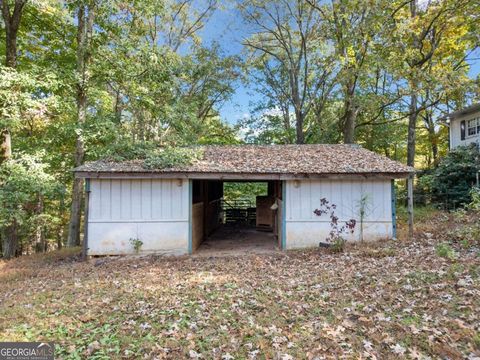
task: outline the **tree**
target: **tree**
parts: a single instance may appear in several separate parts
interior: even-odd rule
[[[51,174],[46,171],[47,165],[37,156],[23,155],[21,157],[4,162],[0,167],[0,229],[4,231],[5,235],[3,243],[3,256],[8,259],[16,255],[23,247],[28,248],[28,244],[22,244],[19,236],[22,232],[35,239],[35,251],[46,251],[47,247],[44,230],[57,222],[57,218],[47,215],[45,208],[54,197],[58,186]],[[38,209],[40,203],[42,208]]]
[[[16,68],[17,62],[17,39],[18,31],[21,21],[23,10],[27,0],[15,0],[13,11],[10,8],[9,0],[0,0],[0,4],[5,30],[5,46],[6,50],[5,63],[6,67]],[[11,157],[11,138],[9,128],[2,128],[0,131],[0,164]]]
[[[16,155],[9,157],[1,162],[0,191],[1,195],[0,230],[2,237],[3,257],[8,258],[14,257],[18,253],[19,231],[25,230],[25,214],[34,215],[25,209],[32,209],[45,194],[41,187],[48,184],[41,184],[49,175],[45,171],[46,166],[38,156],[31,156],[17,151]],[[45,92],[55,87],[55,78],[36,73],[32,70],[31,72],[19,72],[15,69],[1,66],[0,71],[0,106],[2,110],[2,118],[0,118],[0,128],[7,128],[16,131],[24,126],[30,120],[36,118],[46,119],[45,109],[53,109],[56,105],[56,99],[52,96],[45,96]],[[29,179],[22,179],[27,172]]]
[[[264,92],[283,114],[285,126],[288,126],[290,107],[295,117],[295,142],[301,144],[305,142],[306,124],[307,117],[314,106],[322,108],[318,101],[331,91],[330,78],[334,70],[331,65],[332,53],[328,51],[328,46],[322,34],[321,21],[312,7],[304,1],[258,1],[242,3],[241,8],[245,20],[256,29],[255,34],[243,42],[253,52],[254,60],[252,64],[257,70],[258,77],[262,78],[269,90]]]
[[[415,166],[415,153],[417,120],[420,113],[434,105],[439,101],[437,96],[432,100],[431,95],[423,97],[425,101],[421,101],[420,96],[428,91],[432,86],[437,88],[434,93],[439,94],[438,85],[440,78],[445,79],[464,65],[469,45],[465,37],[465,31],[469,18],[465,15],[469,7],[474,3],[470,0],[462,0],[458,1],[448,0],[419,5],[418,0],[406,2],[393,2],[392,7],[392,26],[387,30],[392,33],[389,36],[391,46],[399,50],[391,53],[392,70],[397,76],[399,80],[405,83],[405,100],[408,104],[408,116],[407,165]]]
[[[76,98],[77,108],[77,119],[76,144],[74,158],[75,167],[83,164],[85,155],[83,134],[83,130],[87,117],[87,91],[89,79],[88,69],[91,58],[91,53],[90,49],[92,40],[93,30],[95,15],[95,5],[82,2],[78,5],[77,16],[78,25],[77,30],[77,94]],[[76,246],[80,245],[80,236],[81,212],[83,193],[83,183],[82,179],[75,178],[73,181],[72,192],[72,198],[69,227],[68,236],[68,246]]]
[[[27,2],[27,0],[15,0],[14,4],[13,11],[10,9],[10,5],[8,0],[0,0],[0,4],[4,23],[6,36],[5,40],[6,44],[6,59],[5,64],[9,67],[15,68],[17,64],[17,37],[18,31],[21,21],[24,6]]]
[[[362,75],[371,76],[374,70],[371,63],[372,49],[381,39],[376,35],[383,24],[383,16],[384,5],[382,1],[372,3],[356,0],[332,0],[329,5],[315,0],[308,0],[309,4],[319,12],[327,24],[326,29],[335,49],[335,53],[339,68],[336,81],[339,86],[342,97],[343,107],[339,121],[344,143],[354,143],[357,114],[362,110],[362,104],[358,98],[358,88]]]

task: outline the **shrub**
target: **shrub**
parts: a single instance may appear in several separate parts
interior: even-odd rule
[[[127,140],[121,139],[118,141],[114,142],[108,146],[105,150],[104,159],[110,161],[120,161],[138,159],[145,159],[156,150],[155,144],[147,142],[138,143],[134,143]]]
[[[143,244],[143,243],[140,239],[136,238],[130,238],[130,242],[134,249],[135,253],[137,253],[138,254]]]
[[[480,154],[477,145],[473,144],[468,146],[459,147],[449,152],[434,170],[420,177],[417,187],[430,196],[432,202],[443,204],[449,208],[455,208],[469,203],[472,199],[471,189],[476,182],[476,174],[480,167]]]
[[[471,201],[468,207],[470,210],[479,211],[480,209],[480,188],[475,187],[471,189],[470,193]]]
[[[449,244],[445,243],[441,243],[436,246],[436,252],[438,256],[450,259],[454,259],[456,256],[456,254]]]
[[[344,238],[340,237],[337,238],[331,241],[331,243],[330,250],[334,253],[339,253],[343,252],[345,247],[346,241]]]

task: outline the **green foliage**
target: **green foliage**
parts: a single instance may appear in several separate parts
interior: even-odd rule
[[[148,154],[147,155],[144,162],[144,167],[148,169],[182,168],[187,166],[203,158],[203,151],[199,148],[167,147]]]
[[[430,219],[441,216],[445,216],[437,207],[430,205],[414,205],[414,218],[416,223],[421,223]],[[408,220],[408,215],[407,208],[401,204],[397,204],[397,217],[400,222],[406,224]]]
[[[107,160],[114,161],[120,161],[138,159],[145,159],[156,150],[156,145],[150,142],[134,143],[130,141],[126,140],[124,141],[114,142],[104,149],[104,154],[103,158]]]
[[[451,260],[455,259],[457,255],[456,254],[456,253],[450,245],[446,243],[439,243],[435,248],[436,254],[441,257],[447,258]]]
[[[143,243],[140,239],[136,238],[130,238],[130,243],[132,246],[135,252],[136,253],[138,254],[143,244]]]
[[[476,211],[480,211],[480,189],[476,187],[473,187],[470,192],[471,201],[468,206],[469,209]]]
[[[361,194],[360,200],[359,200],[357,205],[359,214],[360,237],[360,240],[363,241],[364,239],[364,222],[370,211],[370,198],[369,194]]]
[[[476,174],[480,167],[480,155],[476,145],[470,145],[472,146],[460,147],[448,153],[431,173],[420,177],[418,186],[425,193],[430,195],[433,203],[445,204],[451,208],[467,204],[471,202],[471,190],[476,181]]]
[[[48,165],[42,163],[38,157],[23,154],[21,157],[6,161],[0,165],[0,202],[2,205],[0,208],[0,227],[8,226],[13,220],[21,221],[26,217],[22,214],[29,209],[27,203],[33,203],[38,195],[46,197],[53,196],[58,187],[58,183],[56,183],[54,177],[46,172]]]
[[[254,206],[256,199],[257,196],[264,196],[268,194],[268,184],[264,182],[224,182],[224,199],[227,201],[244,200],[249,201]]]
[[[56,239],[56,231],[61,220],[56,212],[54,202],[62,193],[62,187],[48,171],[48,165],[42,162],[39,156],[22,154],[16,158],[3,162],[0,166],[0,233],[8,227],[15,225],[19,234],[24,236],[19,245],[28,248],[28,240],[40,226],[52,240]],[[39,210],[37,205],[41,201],[44,209]]]
[[[58,82],[54,74],[35,67],[27,71],[20,72],[14,69],[0,65],[0,128],[17,128],[29,121],[34,121],[35,119],[44,118],[56,110],[58,104],[58,100],[52,93],[58,87]]]
[[[336,253],[341,253],[344,251],[345,247],[346,241],[344,238],[340,237],[337,237],[331,241],[331,245],[329,249],[331,252]]]

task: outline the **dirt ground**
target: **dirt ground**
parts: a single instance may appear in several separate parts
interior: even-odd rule
[[[201,245],[194,255],[195,257],[228,256],[232,256],[254,254],[270,254],[279,250],[276,240],[272,232],[258,231],[254,227],[238,226],[223,226],[214,233],[205,241]]]
[[[103,258],[80,262],[76,252],[70,250],[0,262],[0,341],[55,341],[57,358],[78,359],[88,358],[97,359],[123,358],[170,359],[194,358],[207,359],[403,359],[478,359],[480,355],[480,250],[477,245],[467,246],[462,242],[451,241],[450,231],[460,223],[446,214],[437,214],[419,223],[414,241],[402,240],[347,247],[343,253],[334,254],[325,249],[316,249],[217,257],[183,257]]]

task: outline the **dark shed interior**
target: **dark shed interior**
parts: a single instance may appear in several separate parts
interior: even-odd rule
[[[262,181],[268,183],[268,193],[263,196],[256,196],[255,204],[239,201],[225,201],[224,196],[224,180],[192,180],[192,251],[212,250],[216,248],[225,249],[247,247],[253,248],[278,247],[281,217],[282,183],[276,180]]]

